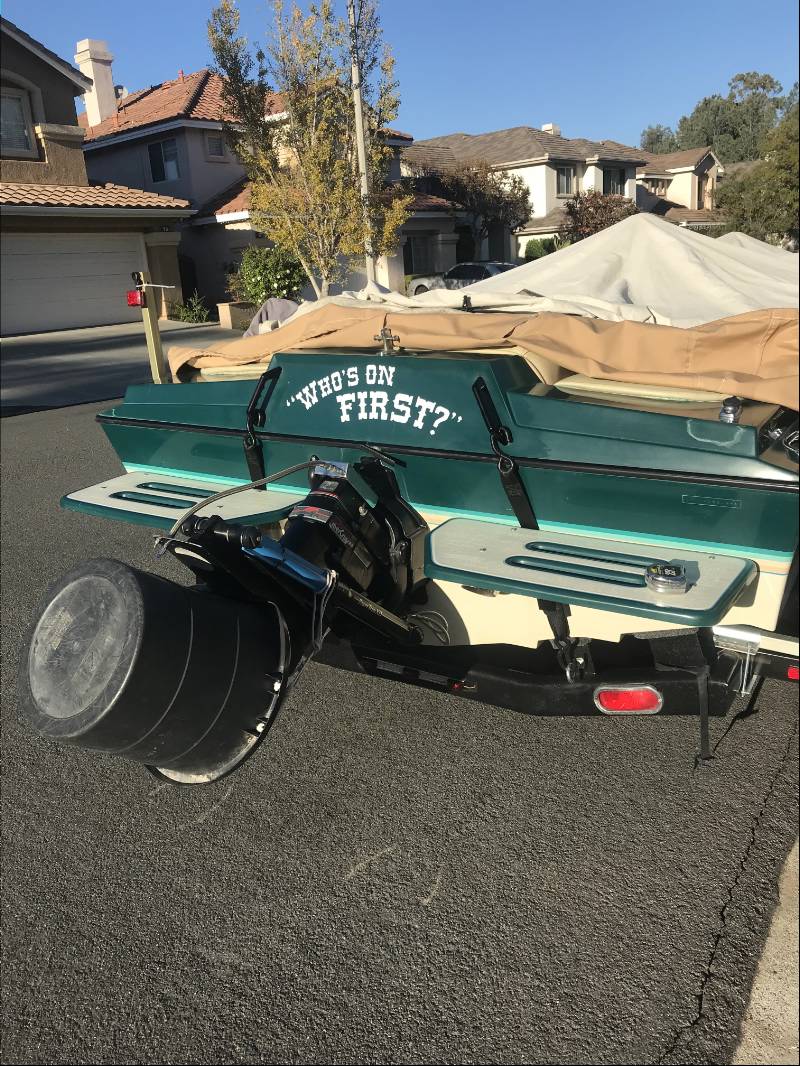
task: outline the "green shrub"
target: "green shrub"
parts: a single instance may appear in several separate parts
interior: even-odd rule
[[[190,323],[203,323],[209,321],[210,316],[209,311],[196,289],[187,301],[179,301],[169,305],[169,318],[179,321]]]
[[[265,248],[251,244],[243,253],[238,269],[228,275],[228,288],[233,300],[254,305],[260,307],[269,297],[295,299],[307,281],[307,277],[300,264],[291,254],[277,247]]]
[[[525,250],[525,259],[529,261],[535,260],[551,253],[556,250],[556,240],[553,238],[546,238],[540,239],[532,238],[526,243]]]

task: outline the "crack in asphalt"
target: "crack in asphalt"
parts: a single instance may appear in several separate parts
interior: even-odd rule
[[[657,1061],[658,1066],[667,1063],[681,1044],[688,1045],[692,1031],[707,1017],[705,1013],[705,999],[707,986],[710,979],[715,961],[729,925],[728,912],[734,901],[735,890],[740,885],[742,876],[756,842],[758,829],[766,811],[770,799],[789,759],[800,725],[800,720],[789,737],[777,768],[772,776],[759,808],[751,820],[749,829],[750,837],[746,845],[732,881],[727,889],[727,897],[719,912],[719,922],[707,963],[704,969],[699,990],[696,995],[697,1012],[691,1020],[678,1029],[671,1043]],[[715,747],[715,752],[728,729]]]

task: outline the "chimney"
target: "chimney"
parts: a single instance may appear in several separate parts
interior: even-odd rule
[[[541,130],[546,133],[556,136],[561,136],[561,128],[557,124],[551,123],[546,123],[542,125]]]
[[[94,86],[84,94],[88,123],[92,127],[116,112],[117,97],[113,80],[112,69],[113,57],[108,50],[108,45],[104,40],[84,39],[77,43],[74,59],[81,72],[92,80]]]

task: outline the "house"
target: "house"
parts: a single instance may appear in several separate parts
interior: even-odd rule
[[[234,269],[246,247],[251,244],[269,246],[269,233],[259,229],[251,216],[251,188],[246,176],[242,176],[199,208],[191,223],[184,228],[182,246],[195,264],[199,291],[215,302],[226,300],[227,274]],[[401,250],[393,256],[379,258],[376,267],[376,280],[388,288],[404,291],[404,274],[447,269],[456,262],[455,249],[458,239],[450,202],[441,197],[418,192],[410,205],[410,217],[404,225],[401,235]],[[389,180],[400,181],[400,150],[413,141],[411,135],[387,129],[383,134],[395,153],[390,163]],[[339,287],[343,289],[361,289],[366,281],[365,273],[355,266]],[[426,255],[418,254],[414,268],[410,257],[414,247],[425,247]]]
[[[91,79],[5,18],[0,19],[2,116],[0,135],[0,227],[2,231],[2,268],[0,272],[0,311],[3,334],[20,333],[133,321],[140,317],[139,310],[126,306],[125,291],[131,288],[131,272],[148,269],[155,283],[178,286],[176,223],[192,212],[186,200],[112,182],[90,182],[81,147],[84,134],[77,121],[75,97],[93,90]]]
[[[136,184],[146,190],[187,200],[196,211],[244,179],[244,169],[229,149],[224,134],[225,111],[222,94],[222,79],[207,68],[187,75],[181,70],[174,79],[131,93],[116,93],[112,71],[113,57],[103,42],[91,42],[75,56],[83,72],[92,77],[93,87],[85,96],[86,112],[78,117],[85,132],[83,148],[88,173],[93,180]],[[243,243],[237,236],[227,243],[224,229],[218,239],[204,243],[194,239],[194,232],[186,225],[180,227],[179,264],[184,293],[198,291],[214,302],[225,298],[219,286],[206,284],[207,275],[224,277],[223,265],[235,261]],[[267,112],[277,117],[282,109],[279,97],[270,97]]]
[[[243,167],[231,152],[224,138],[225,112],[221,77],[208,69],[186,75],[180,70],[176,78],[134,93],[120,93],[115,89],[111,66],[113,59],[104,43],[88,41],[75,57],[84,74],[92,78],[93,88],[85,94],[87,113],[78,117],[86,133],[83,147],[88,173],[93,180],[136,184],[143,189],[188,200],[196,212],[181,228],[179,253],[184,292],[196,289],[211,303],[226,300],[227,275],[237,264],[249,244],[269,244],[269,234],[257,228],[250,216],[250,190]],[[404,289],[403,273],[448,269],[456,262],[457,224],[447,199],[422,191],[414,198],[411,217],[402,231],[403,251],[378,263],[378,280],[390,288]],[[412,135],[388,128],[383,134],[393,150],[389,173],[389,180],[401,180],[401,151],[413,143]],[[267,118],[280,122],[286,114],[279,94],[267,98]],[[361,288],[366,276],[356,268],[344,282],[343,288]]]
[[[497,170],[519,175],[530,192],[532,213],[527,223],[514,233],[491,231],[480,249],[467,248],[464,230],[458,258],[510,260],[523,257],[525,245],[531,237],[549,237],[558,233],[564,222],[564,202],[578,191],[597,190],[605,194],[622,195],[632,200],[636,199],[636,171],[646,162],[644,152],[613,141],[592,141],[580,138],[564,138],[558,125],[548,123],[539,128],[521,126],[479,134],[456,133],[417,141],[403,152],[404,171],[409,175],[447,169],[457,164],[479,160],[489,163]]]
[[[667,154],[641,153],[646,156],[646,161],[637,171],[637,204],[641,210],[655,213],[674,223],[692,228],[723,225],[723,219],[714,209],[716,188],[726,171],[711,147],[707,146]]]

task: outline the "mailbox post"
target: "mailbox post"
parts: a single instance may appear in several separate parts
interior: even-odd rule
[[[127,292],[128,305],[141,307],[152,378],[155,384],[170,383],[170,374],[164,356],[158,323],[158,310],[156,300],[150,297],[148,290],[171,288],[175,286],[153,285],[148,271],[135,271],[131,274],[136,288]]]

